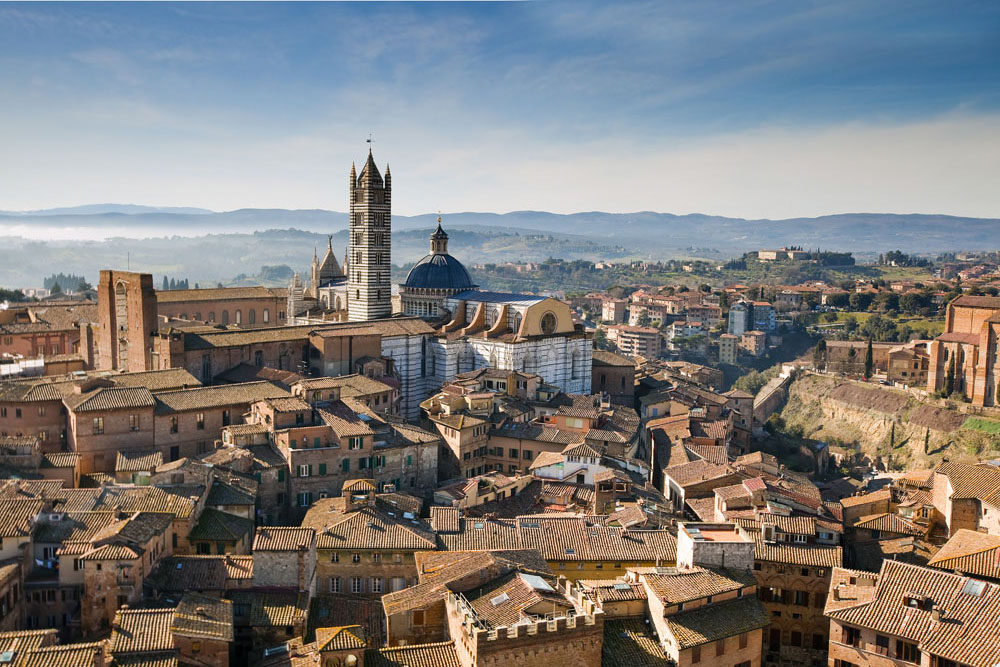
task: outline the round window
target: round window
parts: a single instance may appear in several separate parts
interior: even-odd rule
[[[555,333],[557,321],[555,314],[550,311],[545,313],[542,317],[540,323],[542,334],[550,334]]]

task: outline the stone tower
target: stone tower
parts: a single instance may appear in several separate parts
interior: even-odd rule
[[[99,366],[100,370],[115,370],[125,372],[139,372],[158,368],[152,357],[152,336],[158,329],[156,297],[151,274],[137,273],[125,271],[101,270],[98,291],[98,344]]]
[[[391,209],[391,175],[387,164],[384,181],[377,168],[370,150],[369,155],[359,177],[353,164],[350,176],[350,194],[348,297],[349,321],[363,321],[391,316],[390,249]]]

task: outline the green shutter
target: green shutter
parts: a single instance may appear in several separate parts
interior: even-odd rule
[[[285,471],[282,467],[278,469],[278,474],[277,478],[279,482],[283,482],[285,479]]]
[[[296,449],[296,439],[292,438],[294,439],[290,439],[290,448],[294,449],[295,447]]]
[[[320,448],[321,446],[321,441],[320,437],[315,437],[314,440],[314,447],[316,448]]]
[[[342,470],[345,472],[349,472],[350,468],[350,459],[346,458],[342,460]]]
[[[412,465],[412,455],[407,455],[407,466]]]
[[[313,470],[312,466],[310,463],[308,466],[308,472],[309,476],[312,476]]]
[[[321,464],[319,464],[319,475],[324,477],[327,473],[327,467],[325,463]]]

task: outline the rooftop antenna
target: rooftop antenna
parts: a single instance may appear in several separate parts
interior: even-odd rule
[[[372,135],[373,134],[369,133],[369,136],[366,142],[369,145],[370,153],[373,146],[373,142]]]

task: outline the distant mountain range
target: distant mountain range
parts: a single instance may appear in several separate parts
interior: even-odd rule
[[[125,204],[93,204],[80,206],[45,209],[19,212],[11,211],[0,211],[1,216],[51,216],[74,215],[116,214],[128,215],[146,213],[202,214],[210,214],[215,212],[210,210],[192,207],[159,207]]]
[[[715,249],[727,255],[764,247],[792,244],[811,248],[876,253],[897,248],[906,252],[935,253],[947,250],[994,249],[1000,245],[1000,219],[917,214],[878,214],[850,213],[811,218],[795,218],[779,220],[732,218],[699,214],[678,215],[652,212],[619,213],[589,212],[558,214],[535,211],[517,211],[503,214],[474,212],[451,213],[444,216],[445,229],[474,228],[515,229],[581,236],[600,241],[634,246],[639,254],[652,254],[696,248]],[[242,209],[222,213],[193,208],[173,208],[110,204],[94,205],[19,213],[0,212],[0,234],[41,239],[100,239],[116,236],[143,238],[168,236],[197,236],[209,233],[248,232],[290,228],[319,233],[334,233],[347,228],[347,213],[326,210]],[[433,229],[436,214],[411,216],[393,215],[393,230]]]
[[[517,211],[504,214],[469,212],[444,214],[444,226],[451,236],[449,251],[468,264],[518,260],[539,261],[553,256],[568,259],[597,259],[699,257],[723,261],[749,250],[787,245],[853,252],[861,260],[889,250],[929,254],[958,250],[997,249],[1000,245],[1000,220],[939,215],[855,213],[780,220],[753,220],[696,214],[581,212],[567,215],[533,211]],[[109,266],[126,267],[198,281],[227,281],[240,274],[255,276],[262,266],[285,265],[304,273],[315,245],[326,246],[325,235],[332,234],[339,259],[346,243],[347,213],[323,210],[253,209],[215,212],[195,208],[102,204],[18,213],[0,213],[0,286],[40,285],[42,277],[58,271],[73,272],[96,280],[98,268]],[[435,225],[436,213],[413,216],[393,215],[393,262],[400,266],[427,253],[427,236]]]

